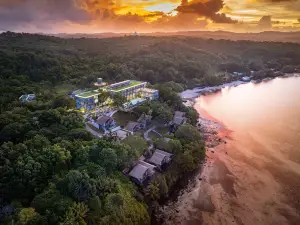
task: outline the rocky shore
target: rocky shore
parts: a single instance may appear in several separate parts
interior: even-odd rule
[[[206,143],[206,158],[204,162],[200,165],[199,171],[195,176],[191,178],[186,188],[179,193],[178,197],[175,201],[171,200],[166,204],[160,208],[160,214],[163,215],[164,221],[163,225],[186,224],[186,220],[190,222],[187,224],[195,224],[199,225],[202,224],[202,218],[199,214],[199,210],[204,211],[212,212],[216,209],[210,198],[210,193],[209,186],[206,185],[209,172],[209,168],[211,164],[213,156],[216,152],[216,147],[221,144],[225,144],[226,142],[221,135],[218,134],[224,129],[222,124],[204,117],[200,117],[198,121],[197,127]],[[204,187],[201,190],[202,194],[199,194],[196,190],[200,190],[199,187]]]

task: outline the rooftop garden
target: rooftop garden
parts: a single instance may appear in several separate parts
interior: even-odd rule
[[[84,92],[78,95],[81,97],[86,98],[91,97],[100,93],[96,91],[90,91],[88,92]]]
[[[133,81],[135,80],[131,81],[129,85],[127,85],[117,88],[113,89],[113,91],[118,92],[131,87],[144,83],[145,82],[137,81]]]

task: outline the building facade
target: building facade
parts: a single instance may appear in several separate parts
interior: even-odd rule
[[[100,88],[102,92],[103,91],[107,92],[111,95],[119,94],[127,98],[129,103],[135,99],[153,100],[158,98],[159,94],[158,90],[146,88],[148,84],[147,82],[144,82],[132,80],[127,80],[120,82],[116,83]],[[77,91],[72,93],[72,97],[74,97],[76,101],[76,108],[82,110],[88,111],[94,109],[98,105],[100,92],[97,90],[92,91],[88,91],[82,92]],[[99,78],[98,83],[103,83],[102,78]]]
[[[107,91],[111,94],[113,95],[116,94],[120,94],[128,99],[136,98],[142,89],[146,87],[147,86],[147,82],[143,82],[132,80],[127,80],[122,82],[121,82],[110,85],[104,88]]]
[[[98,91],[88,91],[90,92],[85,92],[75,95],[76,104],[76,108],[80,110],[91,110],[95,108],[96,107],[98,103],[98,99],[99,93]]]
[[[150,100],[154,100],[159,98],[159,91],[154,89],[146,88],[142,88],[140,91],[141,98],[142,97]]]

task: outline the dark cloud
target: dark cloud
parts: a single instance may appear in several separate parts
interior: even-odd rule
[[[271,16],[263,16],[258,22],[258,23],[257,27],[262,30],[270,30],[272,27],[272,23]]]
[[[300,23],[300,18],[298,18],[298,22]]]
[[[12,29],[12,30],[28,26],[34,26],[39,28],[44,27],[48,29],[51,24],[55,24],[56,22],[69,21],[81,24],[86,22],[90,20],[90,16],[88,12],[76,5],[73,0],[11,0],[5,0],[0,2],[0,28],[7,30]]]
[[[229,17],[228,17],[224,14],[217,13],[224,7],[224,2],[225,1],[221,0],[197,1],[195,0],[194,1],[187,3],[186,1],[182,1],[182,5],[178,6],[176,10],[181,13],[194,13],[200,16],[203,16],[210,19],[216,23],[235,23],[238,21],[233,20]]]

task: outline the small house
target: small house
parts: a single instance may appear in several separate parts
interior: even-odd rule
[[[99,117],[95,123],[98,127],[96,128],[103,130],[105,133],[111,130],[115,127],[116,127],[116,122],[114,118],[112,117],[106,116],[103,116]]]
[[[249,78],[251,77],[246,76],[242,77],[242,81],[247,82],[248,82],[252,79]]]
[[[138,162],[133,168],[130,172],[129,175],[132,181],[139,185],[145,186],[150,182],[153,177],[155,173],[155,169],[154,171],[155,166],[152,165],[143,161],[138,161]]]
[[[242,72],[233,72],[233,75],[240,76],[244,76],[244,73]]]
[[[169,163],[171,162],[172,158],[172,154],[167,152],[163,151],[157,149],[153,154],[149,160],[147,161],[150,163],[154,165],[160,170],[164,170]]]
[[[31,101],[35,99],[36,99],[36,95],[34,94],[25,94],[21,96],[20,97],[19,99],[21,103],[26,103]]]
[[[144,128],[143,125],[143,124],[136,122],[129,122],[124,129],[133,133],[134,132],[138,131]]]

